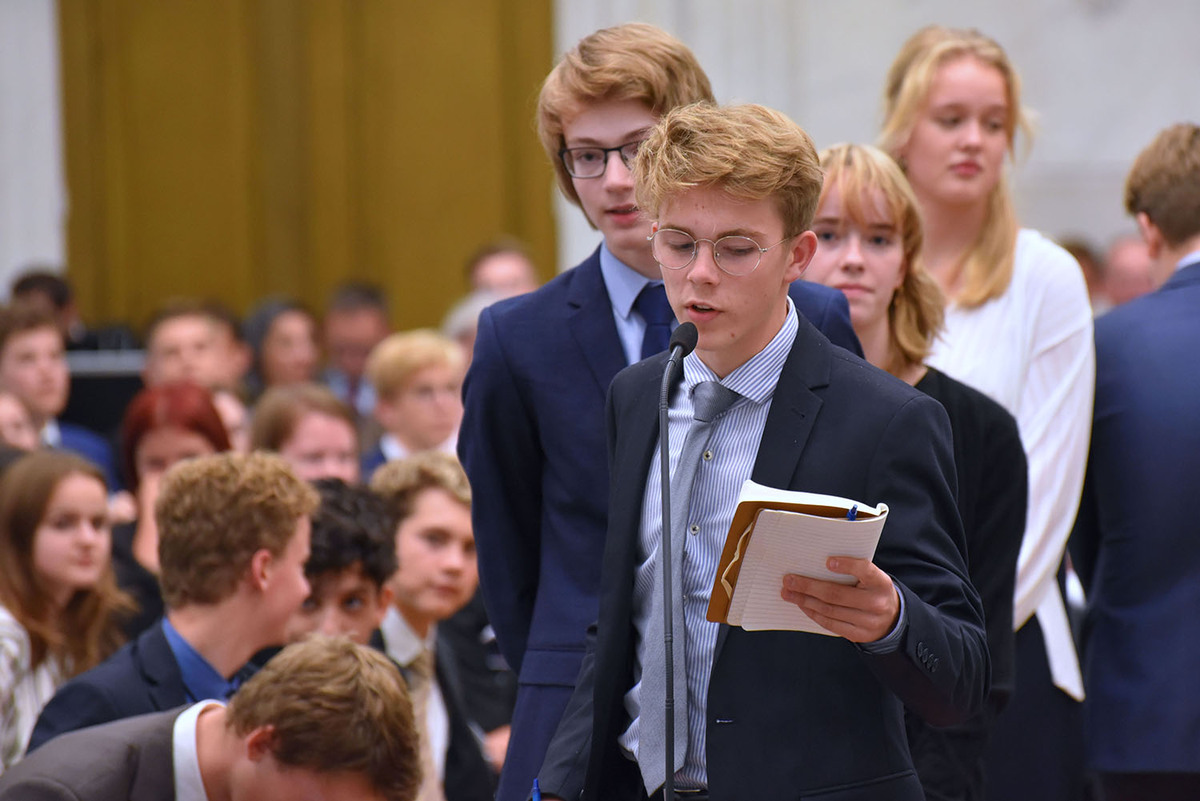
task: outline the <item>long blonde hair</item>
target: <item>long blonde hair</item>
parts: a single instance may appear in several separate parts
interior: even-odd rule
[[[888,72],[884,94],[884,121],[878,145],[899,161],[899,152],[908,141],[927,99],[938,68],[956,59],[970,57],[998,70],[1005,80],[1009,112],[1005,125],[1010,155],[1014,153],[1015,134],[1019,128],[1027,138],[1032,128],[1020,104],[1020,79],[1002,47],[994,40],[976,30],[929,26],[920,30],[905,42]],[[976,307],[1002,295],[1011,283],[1018,225],[1006,177],[1002,174],[988,197],[983,225],[975,241],[964,256],[961,266],[962,289],[955,301],[966,308]]]

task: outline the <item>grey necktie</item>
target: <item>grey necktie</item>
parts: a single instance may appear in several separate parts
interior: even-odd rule
[[[683,766],[688,743],[687,728],[686,634],[683,612],[682,568],[692,488],[716,419],[743,396],[715,381],[706,381],[697,385],[693,391],[694,417],[671,481],[671,513],[674,525],[669,526],[664,522],[663,531],[670,531],[672,552],[671,569],[673,628],[675,717],[674,764],[677,771]],[[662,564],[660,553],[655,570],[643,651],[640,698],[638,742],[638,762],[648,794],[653,794],[665,781],[665,691],[666,649],[664,645]]]

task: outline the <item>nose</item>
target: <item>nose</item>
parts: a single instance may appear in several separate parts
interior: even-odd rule
[[[965,146],[973,148],[980,146],[982,139],[982,133],[981,124],[978,119],[968,119],[964,124],[962,128],[963,134],[963,142]]]
[[[633,183],[631,170],[627,168],[619,152],[614,151],[607,154],[607,160],[605,165],[604,182],[607,189],[618,191],[624,191],[631,188]]]
[[[863,267],[862,246],[861,236],[856,232],[849,232],[846,237],[844,246],[842,250],[842,268],[853,271],[859,271]]]
[[[339,616],[334,605],[330,604],[322,611],[317,628],[318,632],[323,635],[333,637],[338,636],[343,633]]]
[[[696,252],[692,262],[688,267],[688,280],[694,283],[715,283],[720,277],[721,271],[716,262],[715,243],[706,239],[698,239],[696,243]]]

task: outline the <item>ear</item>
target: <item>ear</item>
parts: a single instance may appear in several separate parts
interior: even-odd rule
[[[800,279],[805,272],[817,249],[817,241],[815,233],[811,230],[807,230],[795,238],[789,250],[789,262],[785,269],[784,278],[788,284]]]
[[[260,549],[252,555],[249,568],[249,580],[254,588],[264,592],[270,581],[273,569],[274,557],[268,549]]]
[[[1161,232],[1157,226],[1153,223],[1145,212],[1138,212],[1135,219],[1141,235],[1146,244],[1150,258],[1155,262],[1160,258],[1162,249],[1164,243]]]
[[[266,725],[254,729],[245,739],[246,756],[249,760],[256,763],[271,755],[275,737],[275,730],[273,725]]]

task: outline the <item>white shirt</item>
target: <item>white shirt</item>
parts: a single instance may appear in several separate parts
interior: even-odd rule
[[[385,654],[398,664],[406,667],[415,660],[424,648],[435,650],[436,638],[436,626],[431,627],[428,635],[423,641],[416,633],[394,606],[388,609],[379,628],[384,641]],[[447,706],[436,676],[432,682],[426,717],[422,727],[429,738],[432,754],[439,776],[444,779],[446,757],[449,746],[449,720]]]
[[[1063,601],[1056,578],[1080,499],[1090,438],[1095,368],[1092,316],[1085,283],[1076,260],[1036,231],[1022,229],[1018,235],[1012,281],[1003,295],[971,310],[952,305],[947,310],[945,327],[927,363],[988,395],[1015,416],[1029,467],[1029,494],[1026,527],[1019,555],[1014,608],[1014,629],[1020,629],[1035,613],[1042,628],[1054,683],[1078,700],[1083,698],[1082,680]]]
[[[208,801],[208,797],[204,789],[198,759],[196,727],[201,712],[212,706],[225,706],[220,701],[207,700],[194,704],[182,712],[176,719],[173,729],[172,745],[175,794],[176,801]]]
[[[390,434],[383,434],[380,439],[380,449],[383,455],[388,462],[403,460],[414,454],[395,437]],[[457,442],[457,431],[448,440],[437,446],[433,450],[455,455]]]
[[[31,643],[27,631],[6,608],[0,605],[0,774],[22,758],[40,712],[64,680],[62,670],[57,660],[49,656],[35,669],[31,669]]]

